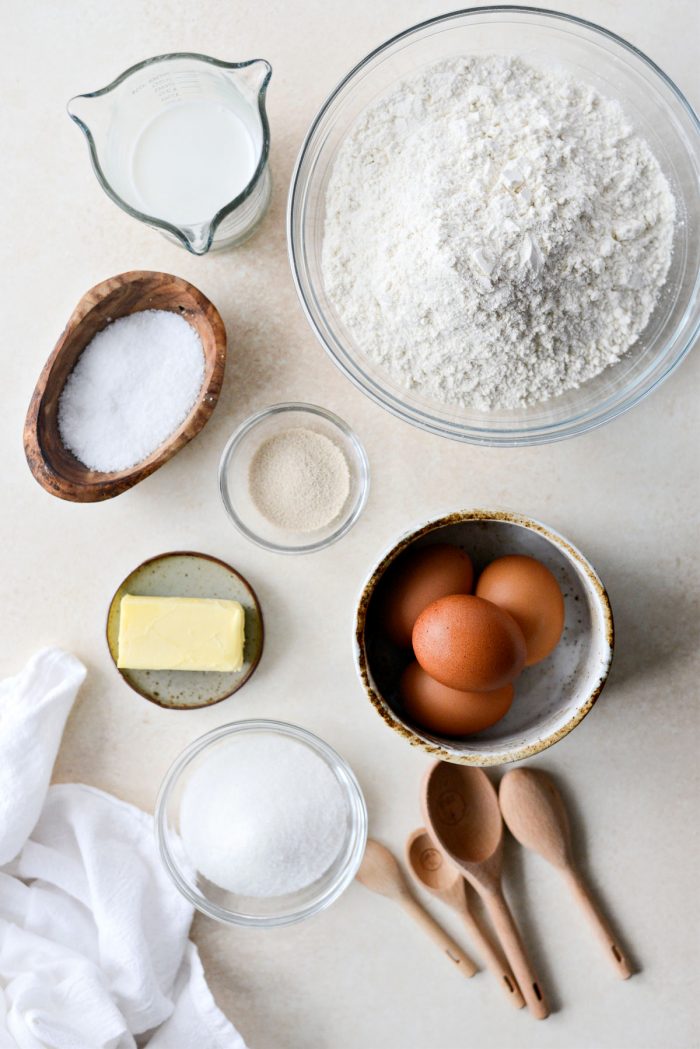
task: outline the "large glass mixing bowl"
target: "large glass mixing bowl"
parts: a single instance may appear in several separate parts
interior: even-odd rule
[[[680,91],[654,63],[626,41],[595,25],[567,15],[530,8],[484,7],[446,14],[409,29],[374,50],[349,73],[328,98],[310,127],[293,174],[288,207],[288,241],[292,270],[304,311],[322,344],[342,371],[366,394],[396,416],[436,434],[472,443],[505,446],[543,443],[570,437],[604,424],[639,402],[664,380],[690,350],[700,328],[700,121]],[[645,330],[623,359],[580,387],[541,404],[513,410],[487,411],[446,406],[401,387],[389,374],[370,361],[342,323],[325,292],[321,264],[327,186],[337,153],[358,117],[368,105],[415,71],[442,60],[468,54],[516,54],[533,64],[565,72],[596,87],[602,95],[619,99],[631,123],[647,139],[672,187],[678,205],[671,268],[657,306]]]

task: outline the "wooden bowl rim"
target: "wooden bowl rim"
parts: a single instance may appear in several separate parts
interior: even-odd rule
[[[212,555],[190,550],[172,550],[149,557],[133,568],[124,578],[118,586],[109,602],[105,626],[105,637],[109,654],[115,668],[126,685],[142,697],[163,709],[178,710],[198,710],[215,705],[229,698],[241,689],[248,681],[260,663],[264,649],[265,633],[263,613],[256,591],[245,577],[228,563]],[[154,562],[164,560],[172,557],[193,557],[210,561],[221,566],[239,579],[251,595],[260,626],[260,645],[256,658],[252,661],[248,670],[231,691],[216,699],[194,704],[168,704],[159,702],[156,698],[133,683],[118,666],[109,643],[109,620],[115,600],[125,582],[136,572]]]
[[[105,279],[86,291],[76,305],[41,371],[33,391],[25,421],[23,434],[25,454],[32,475],[50,495],[77,503],[105,501],[125,492],[157,470],[200,433],[216,407],[223,382],[227,351],[227,337],[222,317],[215,305],[200,289],[183,278],[162,271],[132,270]],[[125,470],[106,473],[91,471],[98,479],[83,482],[67,480],[58,473],[46,456],[39,437],[39,417],[45,401],[48,379],[71,333],[107,298],[121,287],[130,284],[158,285],[165,279],[197,303],[206,315],[206,321],[212,332],[216,351],[209,379],[205,378],[194,405],[177,430],[146,459]],[[130,314],[118,314],[114,319]],[[205,369],[209,365],[205,354]]]

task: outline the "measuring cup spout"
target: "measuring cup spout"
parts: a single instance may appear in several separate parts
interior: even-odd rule
[[[67,111],[72,120],[79,126],[88,139],[91,146],[95,149],[97,144],[106,136],[109,120],[109,102],[103,97],[97,94],[76,95],[67,102]]]
[[[210,223],[204,223],[196,226],[182,227],[181,232],[187,243],[188,248],[194,255],[202,255],[208,252],[211,245],[212,231]]]
[[[226,71],[228,77],[239,90],[247,90],[250,99],[255,102],[261,112],[264,113],[264,100],[268,85],[272,75],[272,68],[269,62],[263,59],[256,59],[240,64],[236,67],[231,67]]]

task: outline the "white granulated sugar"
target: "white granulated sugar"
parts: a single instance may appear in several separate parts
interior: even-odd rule
[[[205,364],[201,341],[195,329],[182,317],[169,311],[146,310],[116,319],[94,337],[80,356],[61,393],[58,410],[59,431],[64,445],[85,465],[102,473],[126,469],[147,458],[181,425],[194,405],[203,383]]]
[[[215,749],[193,773],[185,785],[180,810],[180,831],[188,858],[202,875],[221,888],[243,896],[270,897],[295,892],[313,883],[328,870],[342,849],[347,829],[346,805],[338,782],[325,762],[301,742],[286,738],[246,734]]]
[[[350,472],[345,455],[335,442],[323,434],[304,427],[294,427],[278,433],[263,442],[252,457],[249,470],[249,484],[251,499],[262,515],[277,528],[308,533],[326,526],[338,517],[346,502],[350,491]]]
[[[519,59],[495,57],[452,59],[415,76],[365,111],[340,149],[328,184],[322,264],[325,288],[334,307],[366,356],[404,386],[443,403],[481,409],[505,409],[545,401],[593,377],[627,351],[648,322],[669,269],[676,207],[670,187],[647,143],[632,130],[618,101],[602,98],[591,86],[531,67]]]

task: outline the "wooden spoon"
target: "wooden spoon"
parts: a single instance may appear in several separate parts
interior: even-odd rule
[[[149,271],[132,271],[105,280],[91,289],[81,298],[43,369],[32,396],[24,427],[24,450],[31,471],[37,481],[52,495],[74,502],[96,502],[119,495],[158,469],[202,429],[216,405],[223,380],[226,356],[226,331],[221,317],[211,302],[193,285],[171,274]],[[61,441],[57,419],[60,394],[79,356],[96,334],[112,320],[148,309],[167,310],[179,314],[193,326],[201,339],[205,362],[204,382],[194,406],[179,428],[145,460],[125,470],[104,473],[92,470],[77,460]]]
[[[500,949],[493,946],[470,910],[466,894],[466,884],[463,876],[453,865],[447,862],[425,829],[421,828],[408,835],[405,851],[407,864],[415,880],[426,889],[453,909],[461,917],[478,949],[508,998],[515,1008],[520,1009],[525,1004],[512,972]]]
[[[481,769],[437,761],[429,770],[424,780],[421,801],[427,827],[446,858],[461,870],[483,899],[527,1005],[534,1016],[542,1020],[549,1015],[549,1009],[513,918],[503,895],[501,884],[503,845],[503,824],[494,787]]]
[[[368,839],[363,859],[356,877],[364,886],[374,892],[394,900],[399,903],[422,928],[454,965],[467,977],[472,977],[477,970],[476,965],[421,906],[411,894],[397,861],[388,849],[373,839]]]
[[[499,799],[502,814],[508,828],[520,844],[538,853],[546,860],[561,871],[620,978],[627,979],[633,971],[607,921],[598,908],[581,876],[574,866],[572,856],[570,826],[562,798],[549,776],[542,771],[519,768],[508,772],[500,782]]]

